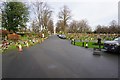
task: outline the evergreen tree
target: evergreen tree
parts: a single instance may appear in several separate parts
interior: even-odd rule
[[[4,5],[4,9],[2,11],[2,27],[8,30],[9,31],[15,32],[22,28],[25,28],[26,24],[26,23],[28,20],[28,13],[29,15],[28,9],[24,3],[20,2],[5,2]]]

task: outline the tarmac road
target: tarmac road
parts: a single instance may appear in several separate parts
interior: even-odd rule
[[[22,53],[20,53],[15,50],[8,53],[4,53],[2,56],[2,77],[5,78],[117,78],[118,76],[118,55],[114,54],[110,54],[102,52],[101,55],[102,56],[93,55],[93,51],[92,50],[79,47],[71,45],[69,41],[67,40],[60,39],[55,35],[54,35],[50,37],[41,44],[38,44],[32,47],[24,49]]]

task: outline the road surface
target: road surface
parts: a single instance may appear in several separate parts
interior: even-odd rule
[[[93,55],[93,53],[91,49],[87,49],[71,45],[69,41],[60,39],[55,35],[50,37],[41,44],[38,44],[29,48],[25,48],[22,53],[20,53],[15,50],[8,53],[4,53],[2,56],[2,71],[3,78],[117,78],[118,76],[118,55],[114,54],[110,54],[102,52],[101,55],[102,56]]]

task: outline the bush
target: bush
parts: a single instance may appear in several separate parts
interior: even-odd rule
[[[0,30],[0,35],[2,35],[2,39],[6,39],[5,38],[9,33],[9,31],[5,30]]]
[[[16,41],[20,39],[20,35],[14,33],[12,34],[8,34],[8,38],[9,40],[13,40]]]

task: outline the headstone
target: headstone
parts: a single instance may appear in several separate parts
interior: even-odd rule
[[[19,42],[18,44],[18,51],[21,52],[23,51],[22,46]]]

